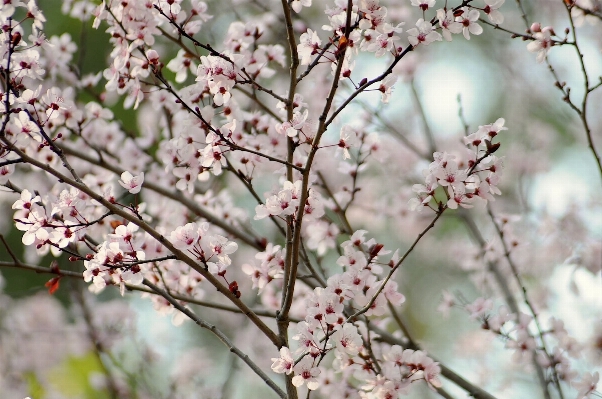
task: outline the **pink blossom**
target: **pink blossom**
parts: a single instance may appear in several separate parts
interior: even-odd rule
[[[534,41],[530,42],[527,46],[528,51],[537,53],[537,62],[540,63],[544,61],[547,55],[554,43],[551,38],[554,34],[553,28],[548,26],[537,31],[533,33]]]
[[[502,24],[504,20],[504,17],[498,9],[504,4],[505,0],[484,0],[486,4],[485,8],[483,10],[488,17],[491,23],[496,24]]]
[[[468,40],[470,40],[470,34],[476,35],[480,35],[483,31],[482,27],[476,23],[480,16],[479,11],[475,9],[470,9],[467,7],[462,7],[462,14],[455,19],[462,25],[462,30],[464,37]]]
[[[420,44],[427,45],[435,41],[441,41],[442,37],[439,33],[435,31],[431,23],[421,18],[416,23],[416,28],[412,28],[407,31],[408,35],[408,40],[412,46],[416,46]]]
[[[312,55],[317,54],[321,44],[321,41],[315,31],[308,29],[307,32],[302,34],[300,38],[299,43],[297,46],[298,52],[300,59],[301,65],[309,65]]]
[[[20,199],[18,200],[12,205],[12,209],[20,209],[27,210],[31,209],[32,204],[41,202],[41,199],[39,195],[34,196],[33,198],[32,193],[27,190],[28,189],[23,189],[21,193]]]
[[[180,226],[176,228],[176,230],[172,232],[170,236],[170,240],[175,247],[179,249],[190,249],[196,244],[199,237],[198,228],[195,223],[189,223],[184,226]]]
[[[119,180],[119,184],[124,188],[128,190],[132,194],[136,194],[140,192],[144,179],[144,171],[134,177],[130,172],[126,171],[121,174],[121,180]]]
[[[573,383],[574,387],[578,390],[577,399],[581,399],[588,398],[594,394],[596,390],[600,377],[598,371],[593,373],[586,373],[582,376],[581,380]]]
[[[290,374],[292,373],[294,364],[294,360],[290,351],[288,347],[282,347],[279,352],[280,352],[280,357],[276,358],[271,358],[273,363],[271,367],[274,372],[281,374],[281,373]]]
[[[295,387],[299,387],[306,383],[309,390],[314,390],[319,387],[319,383],[316,377],[320,374],[320,370],[318,367],[314,367],[312,358],[306,356],[294,366],[294,371],[296,375],[293,377],[292,382]]]
[[[447,41],[452,41],[452,33],[455,34],[462,32],[462,24],[456,22],[452,10],[437,9],[437,18],[442,31],[443,38]]]
[[[362,341],[361,337],[358,332],[356,327],[350,323],[346,323],[336,331],[332,336],[332,341],[336,343],[337,350],[341,352],[345,352],[350,355],[354,355],[358,353],[362,346]]]

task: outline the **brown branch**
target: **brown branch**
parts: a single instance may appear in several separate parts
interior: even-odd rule
[[[8,262],[0,261],[0,268],[14,268],[32,271],[39,274],[47,274],[83,280],[83,273],[59,269],[55,270],[48,267],[27,264],[17,260],[13,262]],[[207,301],[199,300],[188,296],[173,292],[169,292],[172,297],[180,301],[203,307],[224,311],[237,314],[244,314],[242,310],[236,307]],[[152,294],[156,295],[157,293],[146,287],[125,283],[125,289],[131,292],[139,292]],[[274,319],[277,317],[275,313],[262,309],[252,309],[255,314],[261,317],[265,317]],[[300,322],[302,319],[291,318],[291,322]]]
[[[368,311],[374,303],[376,299],[380,294],[383,290],[386,284],[390,279],[394,273],[405,260],[413,250],[425,234],[435,226],[436,223],[446,209],[449,209],[447,207],[443,207],[437,212],[435,217],[427,227],[420,233],[412,244],[404,254],[399,260],[391,269],[385,278],[380,285],[378,289],[374,294],[368,303],[362,308],[349,317],[346,322],[349,322],[354,319],[358,316]]]
[[[261,242],[261,238],[249,236],[236,227],[228,224],[222,219],[212,214],[193,200],[186,197],[179,191],[172,191],[156,183],[148,180],[144,182],[143,187],[172,200],[180,203],[193,213],[205,219],[210,223],[222,229],[230,235],[239,239],[258,250],[264,250]],[[83,153],[66,145],[62,144],[60,148],[67,154],[83,160],[91,164],[101,167],[118,175],[124,172],[122,169],[107,162],[102,158],[98,159]]]
[[[233,353],[246,363],[249,367],[254,372],[281,398],[286,399],[287,395],[264,373],[262,369],[249,358],[250,357],[236,347],[224,333],[215,326],[200,318],[190,310],[183,306],[174,298],[165,291],[153,284],[144,278],[143,283],[156,293],[164,298],[177,309],[184,314],[201,327],[210,331]]]
[[[429,357],[438,363],[441,370],[441,375],[454,383],[466,391],[468,395],[476,399],[496,399],[495,397],[481,388],[469,382],[446,366],[429,354]],[[387,331],[371,324],[370,328],[380,336],[379,339],[384,342],[394,345],[398,345],[402,347],[414,350],[421,350],[420,346],[411,340],[409,344],[405,343],[400,339],[394,336]]]
[[[13,151],[23,158],[26,162],[35,167],[45,171],[54,176],[59,180],[85,193],[100,204],[117,215],[135,224],[154,238],[164,246],[180,260],[202,275],[210,283],[223,295],[235,304],[262,332],[277,347],[281,346],[280,338],[243,302],[232,293],[228,287],[224,286],[218,278],[209,272],[186,254],[178,249],[159,232],[142,220],[108,201],[101,195],[93,191],[89,187],[74,180],[52,168],[50,165],[39,161],[29,156],[17,148],[5,138],[1,137],[2,141]]]

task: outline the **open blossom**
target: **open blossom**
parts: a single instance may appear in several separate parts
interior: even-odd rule
[[[486,299],[482,297],[479,297],[471,304],[466,305],[466,309],[470,314],[470,319],[478,319],[483,317],[492,309],[493,301],[490,299]]]
[[[46,209],[37,204],[32,204],[26,219],[16,219],[16,228],[21,231],[25,232],[22,238],[22,243],[25,245],[31,245],[37,240],[42,242],[46,241],[49,237],[50,228],[44,226],[51,226],[50,218],[46,214]]]
[[[312,0],[293,0],[291,4],[291,8],[297,13],[299,13],[302,9],[302,7],[310,7],[312,4]]]
[[[298,135],[298,131],[303,128],[308,117],[309,112],[306,108],[303,113],[299,112],[294,112],[293,118],[289,123],[288,121],[281,124],[276,124],[276,131],[280,134],[285,135],[289,137],[294,137]]]
[[[34,198],[31,193],[27,189],[23,189],[21,193],[20,199],[15,202],[12,206],[12,209],[18,209],[16,210],[22,209],[29,210],[34,203],[38,203],[42,200],[38,194]]]
[[[382,103],[388,103],[392,92],[392,89],[398,78],[396,75],[391,74],[384,78],[379,87],[378,90],[381,91],[382,95],[381,99]]]
[[[241,60],[242,55],[231,55],[232,63],[220,57],[210,56],[201,56],[201,64],[197,69],[197,78],[194,80],[205,82],[209,87],[210,91],[213,96],[214,103],[219,106],[228,104],[231,97],[230,91],[234,86],[237,77],[236,62]]]
[[[33,133],[37,133],[40,131],[38,125],[30,119],[28,115],[25,111],[20,111],[18,117],[14,120],[15,126],[19,129],[21,133],[28,135],[32,137],[38,141],[41,141],[41,137],[37,134],[34,135]]]
[[[209,241],[209,245],[212,251],[214,256],[216,256],[221,263],[225,265],[231,265],[231,260],[229,255],[235,252],[238,248],[238,244],[234,242],[228,240],[227,238],[220,235],[214,235]]]
[[[433,175],[437,178],[439,185],[444,186],[459,186],[463,184],[467,177],[467,171],[463,169],[458,169],[458,163],[453,160],[448,160],[445,164],[435,168],[433,171]]]
[[[599,372],[592,373],[585,373],[580,381],[572,383],[578,391],[577,399],[581,399],[588,398],[592,396],[596,390],[597,385],[600,379]]]
[[[518,364],[522,364],[530,360],[533,351],[536,347],[536,343],[534,338],[525,330],[519,330],[516,335],[516,339],[511,339],[506,342],[506,347],[510,349],[514,349],[515,351],[512,356],[512,361]]]
[[[180,226],[176,228],[176,230],[172,232],[170,236],[170,240],[175,247],[182,250],[189,249],[193,247],[197,242],[199,238],[198,227],[195,223],[189,223],[184,226]]]
[[[431,23],[421,18],[416,23],[416,28],[409,29],[407,32],[409,36],[408,35],[408,40],[412,46],[416,46],[420,44],[428,45],[434,41],[442,41],[442,35],[435,31]]]
[[[258,205],[256,208],[256,214],[255,219],[258,220],[269,216],[286,215],[290,215],[294,213],[296,203],[292,199],[292,192],[289,190],[281,190],[278,194],[267,199],[265,205]]]
[[[254,264],[247,263],[242,265],[242,271],[250,277],[253,283],[252,287],[253,289],[258,288],[260,294],[266,285],[272,280],[272,276],[270,274],[270,268],[268,264],[262,263],[258,266]]]
[[[479,11],[475,9],[470,9],[467,7],[462,7],[462,14],[455,19],[462,25],[462,30],[464,37],[468,40],[470,40],[470,34],[479,35],[483,32],[483,28],[476,23],[479,19],[480,15]]]
[[[276,358],[271,358],[273,363],[271,367],[274,372],[276,373],[283,374],[281,373],[289,374],[293,371],[294,361],[290,349],[286,347],[282,347],[280,350],[280,357]]]
[[[378,35],[366,48],[366,51],[374,52],[376,57],[380,57],[389,52],[393,51],[395,48],[395,41],[400,39],[398,36],[392,36],[383,33]]]
[[[315,31],[309,29],[301,35],[299,43],[297,47],[301,65],[309,65],[312,55],[317,54],[321,44],[321,41]]]
[[[212,173],[217,176],[222,173],[222,167],[227,165],[225,157],[221,149],[218,145],[210,144],[203,149],[201,156],[201,165],[205,168],[210,168]]]
[[[162,11],[168,15],[172,15],[174,16],[180,13],[181,9],[180,2],[181,4],[182,0],[159,0],[159,7],[160,5]]]
[[[539,24],[533,24],[532,30],[534,31],[533,36],[535,40],[528,44],[527,47],[528,51],[537,53],[537,62],[539,63],[543,62],[554,43],[553,42],[551,37],[554,33],[553,28],[549,26],[540,29]],[[536,29],[533,29],[534,25]]]
[[[353,355],[357,354],[362,346],[362,340],[357,330],[357,327],[350,323],[346,323],[333,334],[331,339],[335,344],[338,351]]]
[[[471,208],[474,206],[471,204],[472,200],[472,195],[467,195],[466,188],[462,185],[458,185],[454,186],[450,186],[450,192],[451,190],[450,197],[451,197],[448,201],[446,205],[451,209],[457,209],[458,205],[464,208]]]
[[[437,18],[439,22],[441,29],[441,33],[443,37],[446,41],[452,41],[452,33],[455,34],[462,32],[462,24],[456,21],[452,10],[437,9]]]
[[[194,74],[197,69],[197,65],[191,57],[183,50],[179,50],[177,56],[167,63],[166,68],[176,73],[175,82],[181,83],[185,81],[187,77],[188,72]]]
[[[411,5],[414,6],[418,7],[423,11],[425,11],[435,6],[436,0],[411,0]]]
[[[477,132],[471,134],[463,138],[465,145],[472,145],[476,147],[483,143],[484,140],[488,140],[491,141],[500,132],[509,129],[506,127],[504,127],[505,122],[505,118],[498,118],[495,123],[486,125],[479,126]]]
[[[136,194],[140,192],[144,179],[144,172],[142,172],[138,175],[134,176],[130,172],[126,171],[121,174],[121,180],[119,180],[119,184],[124,188],[128,190],[132,194]]]
[[[294,183],[294,184],[288,181],[285,182],[282,189],[278,193],[267,198],[265,205],[259,205],[255,208],[256,212],[255,221],[270,216],[287,215],[291,215],[296,211],[296,207],[299,206],[299,200],[301,184],[301,179]]]
[[[504,17],[498,9],[504,4],[505,0],[484,0],[486,5],[483,9],[484,12],[488,17],[491,23],[496,24],[502,24],[504,20]]]
[[[293,377],[292,382],[295,387],[299,387],[306,383],[309,390],[314,390],[319,387],[319,383],[316,377],[320,374],[320,369],[313,366],[313,360],[310,356],[306,356],[294,366],[295,377]]]
[[[345,125],[341,128],[340,135],[340,139],[338,144],[336,145],[343,150],[343,159],[349,159],[350,157],[349,150],[350,148],[359,146],[360,142],[358,135],[358,131],[349,125]]]

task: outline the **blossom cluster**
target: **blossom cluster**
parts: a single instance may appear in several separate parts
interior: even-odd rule
[[[76,189],[72,188],[61,192],[58,198],[51,199],[47,197],[47,204],[42,203],[40,195],[34,195],[25,188],[21,193],[20,199],[14,202],[12,208],[16,210],[14,217],[17,229],[23,232],[22,241],[24,245],[32,245],[36,248],[38,255],[44,255],[51,250],[56,257],[69,244],[79,240],[83,237],[88,226],[95,223],[100,215],[98,208],[87,203],[88,197]],[[47,206],[52,207],[49,212]]]
[[[341,245],[343,253],[336,262],[345,271],[329,277],[325,288],[317,287],[305,299],[305,320],[297,324],[297,333],[293,338],[298,344],[298,349],[293,352],[287,347],[280,348],[280,357],[272,359],[272,370],[277,373],[295,374],[292,381],[295,386],[306,384],[311,391],[320,387],[319,377],[324,369],[318,365],[326,353],[334,352],[334,370],[362,381],[362,391],[369,397],[379,398],[394,397],[408,392],[411,382],[423,380],[432,387],[441,387],[438,377],[440,370],[439,366],[423,352],[402,348],[396,345],[382,349],[381,370],[375,367],[365,347],[365,324],[348,321],[348,312],[367,307],[364,313],[367,317],[384,315],[388,303],[398,307],[405,301],[405,297],[397,291],[397,283],[392,280],[386,281],[379,278],[385,268],[392,268],[398,257],[396,253],[385,267],[378,258],[391,253],[374,240],[365,238],[366,231],[360,229]],[[300,357],[296,362],[293,354]],[[255,281],[256,275],[251,275]]]
[[[300,205],[301,192],[302,188],[302,181],[299,180],[293,183],[285,181],[282,189],[278,193],[267,198],[265,204],[258,205],[255,209],[256,213],[255,220],[259,220],[267,217],[276,216],[288,216],[296,214]],[[316,190],[311,190],[304,205],[304,210],[305,220],[310,221],[321,218],[324,214],[324,202],[320,194]]]
[[[272,358],[272,370],[289,378],[291,386],[362,399],[391,399],[408,393],[418,380],[437,391],[447,370],[419,346],[393,311],[406,301],[397,279],[407,258],[446,209],[468,208],[499,199],[504,158],[496,156],[505,118],[480,127],[462,140],[465,147],[456,152],[453,140],[435,142],[426,125],[425,140],[404,131],[414,117],[401,124],[391,123],[379,107],[394,101],[394,87],[414,80],[418,62],[432,44],[450,42],[454,36],[474,41],[487,25],[500,28],[504,0],[484,0],[439,4],[434,0],[412,0],[406,4],[381,5],[379,0],[331,1],[324,11],[328,21],[321,31],[311,24],[316,1],[302,0],[283,2],[285,15],[292,18],[285,28],[271,11],[223,26],[223,37],[208,45],[209,6],[201,0],[88,1],[64,0],[63,11],[85,22],[94,16],[93,28],[105,26],[111,48],[107,64],[94,73],[82,76],[75,54],[86,55],[68,34],[46,38],[42,31],[45,19],[34,1],[5,0],[0,15],[0,76],[0,184],[10,192],[15,224],[25,246],[35,247],[26,260],[32,262],[47,253],[79,263],[80,271],[69,276],[84,279],[93,294],[112,286],[143,291],[160,314],[173,314],[175,325],[189,317],[219,336],[263,332],[257,342],[257,366],[231,340],[226,346],[256,370],[268,366],[269,353],[277,348],[281,356]],[[501,338],[516,364],[531,361],[555,383],[570,382],[583,397],[594,394],[599,373],[577,374],[572,363],[583,349],[557,318],[544,323],[527,298],[522,284],[526,314],[503,306],[494,314],[492,299],[482,297],[462,307],[486,330]],[[511,262],[510,253],[529,265],[530,257],[513,252],[526,240],[492,215],[491,220],[501,225],[499,242],[486,241],[471,218],[477,209],[464,219],[480,245],[468,250],[445,234],[432,240],[460,260],[479,288],[492,288],[492,263]],[[569,42],[536,22],[519,35],[542,63],[552,47]],[[202,314],[187,307],[190,303],[246,315],[249,329],[226,317],[222,326],[207,327]],[[567,263],[584,263],[586,270],[597,273],[600,244],[573,234],[587,246],[583,261],[575,244],[566,255]],[[409,246],[404,256],[390,250],[359,228],[386,228],[398,248]],[[389,64],[377,77],[358,77],[355,69],[367,56]],[[566,5],[570,16],[595,17],[593,2],[579,0]],[[136,128],[116,117],[120,97],[124,108],[136,111]],[[425,229],[421,214],[407,211],[429,207],[437,216]],[[422,166],[420,158],[431,164],[423,172],[425,184],[406,184]],[[63,273],[55,265],[48,272],[57,275],[46,285],[53,294]],[[368,90],[380,96],[378,108],[362,102]],[[503,270],[496,276],[504,283],[523,272]],[[263,318],[272,318],[288,328],[275,333]],[[457,301],[448,294],[440,309],[447,312]],[[269,375],[261,379],[282,396]],[[237,11],[263,5],[238,3]],[[505,173],[521,175],[509,161]],[[404,339],[388,332],[392,327],[404,332]],[[15,18],[18,9],[27,10],[24,19]],[[556,81],[570,103],[569,90]],[[425,126],[431,119],[420,108]],[[587,94],[601,86],[586,87]]]
[[[444,152],[437,152],[433,154],[435,159],[423,173],[425,177],[425,184],[415,184],[412,189],[418,194],[418,198],[412,198],[409,203],[411,208],[420,211],[425,207],[429,207],[432,200],[436,203],[435,209],[440,209],[444,206],[455,210],[460,206],[464,208],[472,208],[474,200],[495,201],[494,195],[500,195],[501,191],[497,187],[500,181],[502,173],[502,159],[492,154],[500,147],[500,143],[491,143],[500,131],[506,130],[504,118],[499,118],[495,123],[481,126],[477,131],[464,138],[464,142],[468,147],[460,157]],[[445,202],[437,200],[435,192],[438,187],[443,187],[446,197]]]
[[[533,316],[522,312],[514,313],[510,312],[507,306],[503,305],[498,308],[497,312],[493,312],[493,300],[480,297],[471,303],[464,305],[465,310],[470,314],[470,318],[479,321],[482,329],[490,332],[502,338],[505,342],[506,348],[513,350],[512,361],[516,364],[523,364],[531,361],[534,353],[537,363],[551,374],[555,374],[567,379],[576,381],[580,373],[573,368],[574,361],[581,358],[584,347],[573,337],[569,335],[562,320],[552,317],[548,321],[548,327],[543,331]],[[576,385],[579,391],[577,398],[583,398],[594,392],[598,378],[597,374],[586,373]],[[453,304],[453,298],[448,304]]]

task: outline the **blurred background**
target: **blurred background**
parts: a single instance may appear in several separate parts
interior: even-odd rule
[[[407,206],[412,184],[424,182],[420,172],[432,161],[403,146],[408,142],[427,155],[433,144],[438,151],[460,151],[464,134],[503,117],[508,128],[499,138],[502,146],[497,155],[505,157],[501,197],[490,205],[497,215],[519,216],[509,227],[517,244],[514,253],[530,295],[546,324],[551,316],[561,320],[583,350],[582,361],[573,365],[578,372],[599,370],[602,366],[602,183],[602,177],[588,148],[582,123],[563,99],[546,64],[536,62],[536,55],[527,51],[527,42],[483,24],[484,32],[468,41],[457,35],[452,42],[437,42],[410,53],[393,70],[399,78],[388,106],[381,105],[379,92],[367,93],[343,112],[326,137],[336,142],[341,124],[361,118],[369,129],[397,144],[384,151],[390,162],[398,166],[399,175],[382,175],[377,168],[368,170],[359,199],[374,205],[371,218],[361,209],[352,209],[350,219],[389,249],[407,248],[430,216],[410,212]],[[156,313],[150,300],[129,291],[123,298],[111,286],[99,295],[90,294],[83,280],[64,278],[52,296],[45,285],[53,276],[5,266],[14,261],[7,248],[22,262],[48,267],[56,259],[61,270],[84,271],[81,262],[69,262],[66,257],[41,256],[21,244],[22,233],[14,228],[12,204],[17,195],[0,191],[0,231],[6,243],[0,246],[0,394],[1,398],[103,398],[118,397],[149,398],[216,398],[273,397],[273,393],[212,335],[185,321],[182,325],[175,316]],[[482,296],[496,297],[480,257],[481,247],[464,221],[465,210],[445,216],[411,255],[396,278],[407,301],[398,309],[415,339],[429,352],[467,379],[501,398],[536,398],[542,394],[531,369],[516,364],[503,342],[485,331],[461,309],[454,306],[445,318],[438,309],[445,291],[469,303]],[[37,1],[47,20],[44,29],[47,38],[68,34],[78,47],[71,64],[82,75],[102,73],[109,61],[110,47],[104,23],[95,31],[90,18],[83,22],[69,15],[94,5],[94,1]],[[219,48],[232,20],[258,21],[266,27],[262,42],[286,44],[279,13],[280,2],[265,0],[206,1],[212,18],[195,38]],[[240,315],[203,308],[194,308],[234,337],[240,347],[269,371],[270,358],[278,355]],[[578,27],[579,41],[592,86],[602,75],[602,19],[586,18]],[[574,47],[563,46],[550,50],[549,60],[577,103],[584,94],[583,75]],[[530,21],[552,26],[560,37],[570,24],[562,1],[522,1]],[[323,11],[331,2],[315,0],[294,23],[298,36],[311,26],[326,43],[328,33],[319,28],[328,22]],[[105,102],[125,129],[139,132],[150,109],[123,109],[122,100],[108,96]],[[392,58],[360,54],[352,76],[355,82],[379,75]],[[599,152],[602,145],[602,89],[589,95],[588,121]],[[421,13],[407,2],[380,2],[389,8],[390,21],[405,22],[404,31],[411,28]],[[479,205],[469,212],[494,253],[497,237],[485,207]],[[524,34],[525,28],[515,2],[508,1],[500,9],[505,17],[503,28]],[[178,51],[169,41],[158,38],[154,47],[163,59],[170,59]],[[282,67],[268,83],[284,94],[288,70]],[[393,185],[401,187],[396,201],[378,202],[378,193]],[[238,278],[246,303],[260,304],[249,282]],[[234,202],[253,216],[254,202],[240,194]],[[321,260],[326,269],[335,273],[337,254],[332,251]],[[254,255],[252,250],[239,249],[232,263],[238,265]],[[24,189],[34,180],[24,173],[11,182]],[[410,397],[422,398],[439,397],[424,387]],[[466,397],[464,392],[445,383],[444,387],[456,398]],[[299,89],[311,101],[312,85],[308,80]],[[95,99],[92,93],[81,92],[77,100],[82,103]],[[257,231],[274,234],[259,223],[252,222]],[[101,95],[105,82],[103,78],[93,91]],[[165,68],[165,76],[173,82],[175,75]],[[341,93],[349,93],[352,86],[345,86]]]

